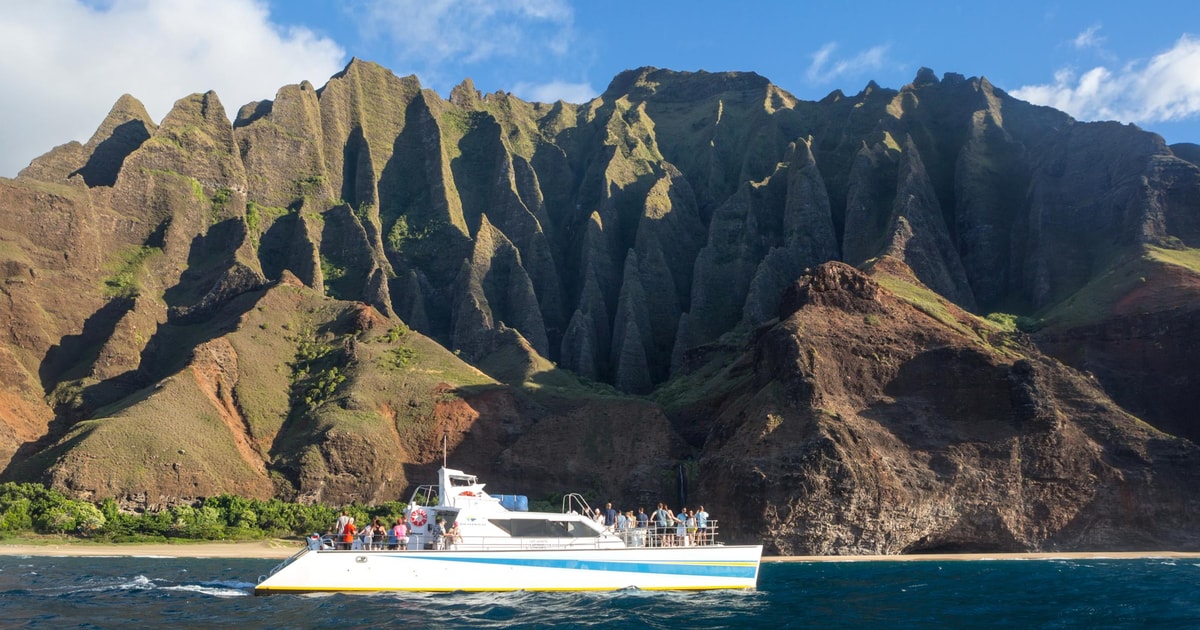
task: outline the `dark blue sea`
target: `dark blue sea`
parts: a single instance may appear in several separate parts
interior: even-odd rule
[[[0,557],[0,627],[62,628],[201,627],[275,628],[498,628],[503,627],[572,628],[581,626],[678,629],[749,628],[1200,628],[1200,559],[997,560],[815,563],[763,563],[758,590],[738,592],[497,593],[252,596],[252,586],[277,561],[212,559],[7,557]]]

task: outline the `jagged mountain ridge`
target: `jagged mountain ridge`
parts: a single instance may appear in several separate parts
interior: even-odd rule
[[[355,60],[319,90],[306,83],[282,88],[274,101],[247,104],[230,123],[215,93],[186,97],[156,126],[135,99],[123,97],[87,145],[67,144],[34,161],[14,182],[0,182],[9,335],[2,354],[14,455],[9,476],[38,476],[45,469],[57,485],[119,496],[139,486],[165,488],[162,497],[180,499],[221,490],[193,470],[190,486],[158,477],[102,487],[77,472],[104,419],[145,414],[146,390],[192,373],[178,400],[208,400],[234,437],[222,456],[235,453],[247,471],[237,488],[251,494],[278,492],[309,498],[385,497],[407,483],[402,462],[429,464],[432,428],[380,438],[365,417],[446,427],[491,427],[480,434],[506,437],[480,450],[479,463],[515,480],[536,468],[537,441],[522,437],[532,416],[559,426],[568,445],[579,405],[496,394],[459,365],[417,385],[376,382],[380,359],[352,339],[373,329],[310,316],[298,305],[265,309],[297,327],[280,338],[238,350],[239,335],[270,322],[250,316],[285,284],[373,307],[392,329],[402,321],[502,380],[571,382],[544,361],[636,394],[702,367],[714,349],[776,319],[784,292],[805,270],[834,259],[860,265],[884,255],[903,264],[923,283],[967,310],[1047,313],[1155,245],[1186,254],[1195,244],[1199,172],[1186,146],[1168,147],[1155,135],[1112,123],[1077,123],[1063,113],[1015,101],[983,80],[923,71],[898,92],[871,84],[853,98],[837,92],[817,103],[800,101],[755,74],[682,73],[646,68],[620,74],[601,97],[585,105],[526,103],[504,93],[481,95],[466,81],[446,99],[374,64]],[[692,449],[707,453],[709,420],[671,410],[672,427],[652,405],[633,403],[632,415],[657,425],[654,450],[668,465]],[[247,355],[273,356],[279,374],[255,388],[211,376],[214,363],[227,378]],[[663,487],[652,464],[615,483],[629,496],[650,496]],[[1172,390],[1179,406],[1156,411],[1177,435],[1195,430],[1178,412],[1194,395]],[[1086,354],[1081,366],[1103,353],[1077,342],[1059,355]],[[327,386],[335,394],[306,411],[306,395]],[[1184,330],[1193,317],[1187,305],[1164,330]],[[300,359],[314,345],[332,346],[312,366]],[[588,477],[587,466],[572,460],[568,474]],[[1038,333],[1059,342],[1073,327]],[[230,363],[223,339],[242,357]],[[599,431],[612,441],[618,423]],[[1192,304],[1186,285],[1178,303]]]
[[[902,256],[925,283],[969,309],[1033,311],[1066,298],[1122,251],[1172,236],[1189,246],[1196,238],[1194,222],[1172,192],[1194,186],[1195,166],[1173,156],[1156,136],[1109,124],[1078,124],[1062,114],[1016,101],[983,80],[949,75],[941,82],[926,70],[899,92],[871,85],[852,99],[836,92],[819,103],[801,103],[755,74],[693,75],[650,69],[624,72],[597,101],[580,106],[527,104],[505,94],[481,96],[466,82],[447,100],[374,64],[355,61],[319,91],[307,85],[284,87],[273,102],[247,104],[229,129],[213,131],[226,150],[236,141],[237,157],[220,176],[195,178],[215,189],[234,191],[228,207],[239,208],[248,200],[266,209],[303,205],[324,216],[331,204],[348,229],[317,249],[339,277],[328,282],[331,294],[394,311],[413,326],[477,361],[491,350],[490,334],[502,321],[521,332],[540,354],[591,378],[613,382],[625,391],[644,392],[670,375],[672,355],[710,341],[739,324],[754,326],[769,318],[784,283],[805,268],[833,258],[857,264],[886,252]],[[122,102],[97,134],[144,121]],[[263,259],[275,255],[289,226],[264,228]],[[303,281],[318,288],[327,284],[315,265],[292,264]],[[646,302],[622,307],[621,295],[648,291]],[[107,146],[133,147],[126,134],[101,140]],[[1115,155],[1095,169],[1095,152]],[[275,280],[281,265],[273,261],[264,271]]]
[[[211,187],[228,189],[265,208],[289,208],[305,200],[323,216],[333,199],[346,202],[337,220],[350,222],[339,242],[320,242],[320,255],[341,275],[329,283],[331,294],[388,309],[476,361],[490,351],[489,332],[504,322],[522,333],[540,354],[591,378],[613,382],[626,391],[644,392],[670,375],[672,354],[713,340],[740,323],[752,326],[766,321],[786,279],[826,259],[859,263],[886,252],[901,255],[924,282],[968,309],[1033,311],[1066,298],[1121,251],[1171,236],[1188,245],[1196,241],[1194,222],[1172,192],[1194,186],[1195,166],[1175,157],[1155,136],[1113,124],[1076,124],[1063,114],[1015,101],[983,80],[950,75],[940,82],[927,70],[899,92],[871,85],[852,99],[836,93],[819,103],[802,103],[755,75],[692,75],[649,69],[626,72],[599,99],[583,106],[527,104],[505,94],[481,96],[466,82],[446,100],[373,64],[355,61],[318,92],[307,85],[284,87],[274,101],[248,105],[237,115],[232,133],[248,180],[231,164],[228,179],[211,178]],[[295,271],[307,284],[322,287],[326,279],[313,265]],[[648,292],[646,303],[622,308],[621,295]],[[271,229],[266,229],[263,246],[281,247]],[[1097,152],[1115,156],[1095,169]],[[226,129],[218,134],[226,148],[234,141]],[[265,270],[274,280],[280,265]]]

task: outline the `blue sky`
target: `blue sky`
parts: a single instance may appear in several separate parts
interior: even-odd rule
[[[0,176],[13,176],[34,157],[67,140],[86,141],[121,94],[129,93],[143,101],[152,117],[160,121],[177,98],[214,89],[231,117],[248,101],[273,98],[278,87],[306,79],[320,87],[353,56],[377,62],[401,75],[412,74],[443,95],[468,76],[484,91],[506,90],[526,99],[583,101],[600,93],[619,71],[648,65],[679,70],[755,71],[802,99],[818,99],[835,89],[854,94],[871,80],[894,89],[909,82],[920,67],[985,77],[1015,96],[1062,109],[1082,120],[1121,120],[1160,133],[1169,142],[1200,142],[1200,2],[1191,0],[1149,2],[1018,0],[1004,2],[728,1],[391,0],[0,0],[0,81],[7,94],[0,104]]]

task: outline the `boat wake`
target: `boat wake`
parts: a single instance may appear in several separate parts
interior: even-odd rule
[[[185,592],[224,598],[252,596],[254,583],[235,581],[224,581],[189,583],[180,583],[162,579],[152,579],[144,575],[137,575],[126,579],[118,578],[108,583],[80,588],[59,588],[61,595],[70,595],[82,593],[97,593],[127,591]]]

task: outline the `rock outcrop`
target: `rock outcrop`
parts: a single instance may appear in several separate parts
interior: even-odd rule
[[[1184,517],[1200,507],[1187,487],[1200,480],[1200,447],[1151,428],[1112,403],[1095,382],[942,301],[934,314],[886,289],[892,271],[876,271],[879,282],[841,263],[826,263],[788,290],[778,323],[760,332],[744,364],[745,384],[723,404],[703,449],[700,493],[726,512],[756,517],[740,524],[742,537],[763,539],[776,552],[786,554],[828,554],[1105,549],[1194,548],[1200,542]]]

